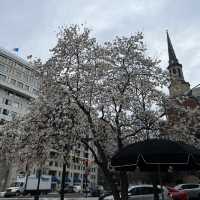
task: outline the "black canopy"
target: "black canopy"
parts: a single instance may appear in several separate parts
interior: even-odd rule
[[[200,169],[200,150],[191,145],[186,144],[182,142],[177,142],[169,140],[163,139],[151,139],[129,145],[118,152],[112,157],[111,161],[111,165],[118,170],[133,171],[137,166],[143,171],[157,171],[159,166],[159,170],[166,171],[171,167],[177,170],[185,170]]]

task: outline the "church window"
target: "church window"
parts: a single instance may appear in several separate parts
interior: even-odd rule
[[[173,73],[176,74],[176,69],[173,69]]]
[[[181,72],[179,68],[178,67],[178,72],[180,78],[181,76]]]

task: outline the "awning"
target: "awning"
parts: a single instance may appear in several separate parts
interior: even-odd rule
[[[81,180],[78,178],[80,177],[74,176],[73,181],[75,183],[81,183]]]
[[[67,175],[65,178],[65,183],[70,183],[71,181],[71,180]]]
[[[52,176],[51,180],[53,184],[54,183],[58,183],[59,185],[60,181],[60,178],[56,176]]]

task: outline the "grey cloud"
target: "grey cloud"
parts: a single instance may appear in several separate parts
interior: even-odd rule
[[[58,26],[73,24],[84,24],[93,30],[92,33],[100,42],[107,40],[111,40],[117,35],[128,35],[133,34],[138,31],[144,31],[145,41],[149,50],[147,53],[162,59],[161,67],[167,68],[167,53],[165,29],[169,30],[176,53],[180,61],[183,65],[186,79],[194,84],[199,83],[200,61],[199,57],[200,53],[199,36],[199,14],[200,0],[195,0],[191,1],[185,0],[111,0],[50,0],[36,0],[32,1],[24,0],[1,0],[0,15],[1,19],[0,24],[0,45],[10,50],[15,47],[20,47],[19,55],[25,57],[30,54],[39,57],[46,58],[50,55],[48,50],[54,46],[56,42],[56,33],[58,30]]]

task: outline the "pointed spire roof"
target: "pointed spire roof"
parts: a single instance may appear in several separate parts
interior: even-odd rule
[[[179,64],[178,59],[176,57],[172,44],[169,36],[168,31],[166,31],[167,35],[167,40],[168,48],[169,62],[169,67],[170,65]]]

